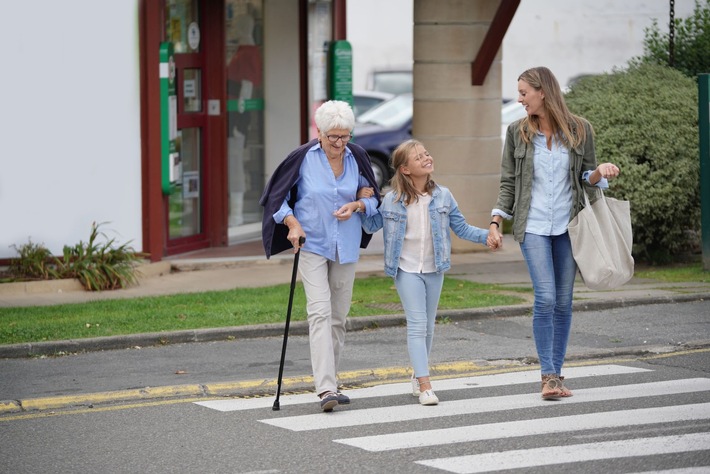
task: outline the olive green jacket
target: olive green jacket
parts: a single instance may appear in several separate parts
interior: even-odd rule
[[[534,147],[532,143],[526,143],[520,135],[519,128],[520,120],[510,124],[507,129],[501,167],[501,177],[499,193],[495,208],[513,217],[513,234],[516,241],[523,242],[531,200],[532,191]],[[581,189],[586,189],[591,203],[596,199],[595,187],[582,180],[582,173],[587,170],[593,171],[597,166],[591,125],[585,120],[586,142],[575,148],[570,150],[570,167],[569,174],[572,185],[573,202],[571,203],[570,220],[584,207],[584,197]],[[576,133],[576,126],[572,124],[572,133]]]

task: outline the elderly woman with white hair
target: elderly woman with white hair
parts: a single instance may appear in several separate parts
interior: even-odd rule
[[[262,238],[267,258],[291,247],[296,251],[301,250],[299,269],[306,296],[311,360],[316,391],[320,399],[320,408],[327,413],[338,405],[350,404],[350,399],[339,391],[337,384],[337,372],[346,330],[346,318],[350,310],[356,263],[359,258],[359,249],[367,246],[371,236],[362,230],[360,219],[351,219],[355,213],[376,214],[381,199],[367,152],[356,144],[350,142],[355,121],[351,107],[344,101],[327,101],[316,110],[315,119],[319,137],[293,151],[275,170],[265,189],[260,202],[264,207]]]

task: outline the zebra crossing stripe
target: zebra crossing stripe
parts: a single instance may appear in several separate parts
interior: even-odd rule
[[[441,393],[450,390],[457,390],[539,382],[539,370],[490,375],[454,378],[436,381],[436,392]],[[273,398],[235,399],[222,399],[196,402],[197,405],[224,412],[270,408],[273,403]],[[622,375],[646,372],[652,372],[648,369],[616,365],[601,365],[597,366],[575,367],[565,368],[565,376],[576,379],[584,377]],[[404,383],[388,384],[346,391],[348,395],[355,400],[359,399],[390,396],[396,396],[410,393],[411,387],[410,382]],[[314,403],[318,400],[313,393],[293,395],[281,395],[280,400],[280,406]]]
[[[538,419],[465,426],[443,429],[434,429],[334,440],[335,442],[374,452],[477,441],[549,434],[553,433],[562,434],[566,432],[674,422],[710,419],[710,403],[703,403],[677,406],[616,411],[577,415],[546,418],[543,423]]]
[[[339,410],[325,416],[321,413],[316,414],[258,420],[264,423],[294,431],[322,430],[327,429],[415,420],[518,409],[553,407],[560,407],[556,403],[543,400],[533,394],[514,395],[447,401],[443,400],[439,405],[426,407],[415,403],[361,410]],[[710,379],[704,378],[687,379],[624,385],[615,385],[611,391],[609,387],[602,387],[575,390],[574,397],[564,400],[564,405],[602,401],[637,398],[706,391],[710,391]]]
[[[651,453],[655,455],[709,450],[710,444],[710,433],[696,433],[690,434],[632,439],[584,444],[578,444],[521,450],[515,450],[428,460],[416,461],[415,463],[458,474],[471,474],[559,464],[647,456]]]

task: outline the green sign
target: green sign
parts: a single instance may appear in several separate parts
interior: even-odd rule
[[[178,135],[177,126],[176,72],[174,59],[173,46],[171,42],[165,42],[160,45],[159,57],[160,63],[160,99],[161,121],[161,181],[163,194],[171,194],[174,190],[174,186],[181,178],[181,162],[177,142]]]
[[[330,99],[335,100],[347,101],[352,107],[353,101],[352,58],[352,48],[349,42],[344,40],[341,40],[331,43],[329,53],[328,76],[328,94]]]
[[[227,100],[227,112],[236,112],[243,113],[247,111],[260,110],[264,110],[264,98],[255,98],[251,99],[231,99]]]

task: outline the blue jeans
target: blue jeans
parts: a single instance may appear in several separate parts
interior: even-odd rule
[[[568,233],[557,236],[543,236],[525,233],[524,242],[520,244],[523,256],[527,264],[534,291],[533,320],[533,333],[542,374],[561,374],[571,327],[573,291],[577,268],[573,256]]]
[[[407,319],[407,344],[410,361],[414,370],[415,377],[424,377],[429,376],[429,356],[432,346],[435,324],[436,314],[444,278],[444,273],[408,273],[399,269],[396,274],[395,283]]]

